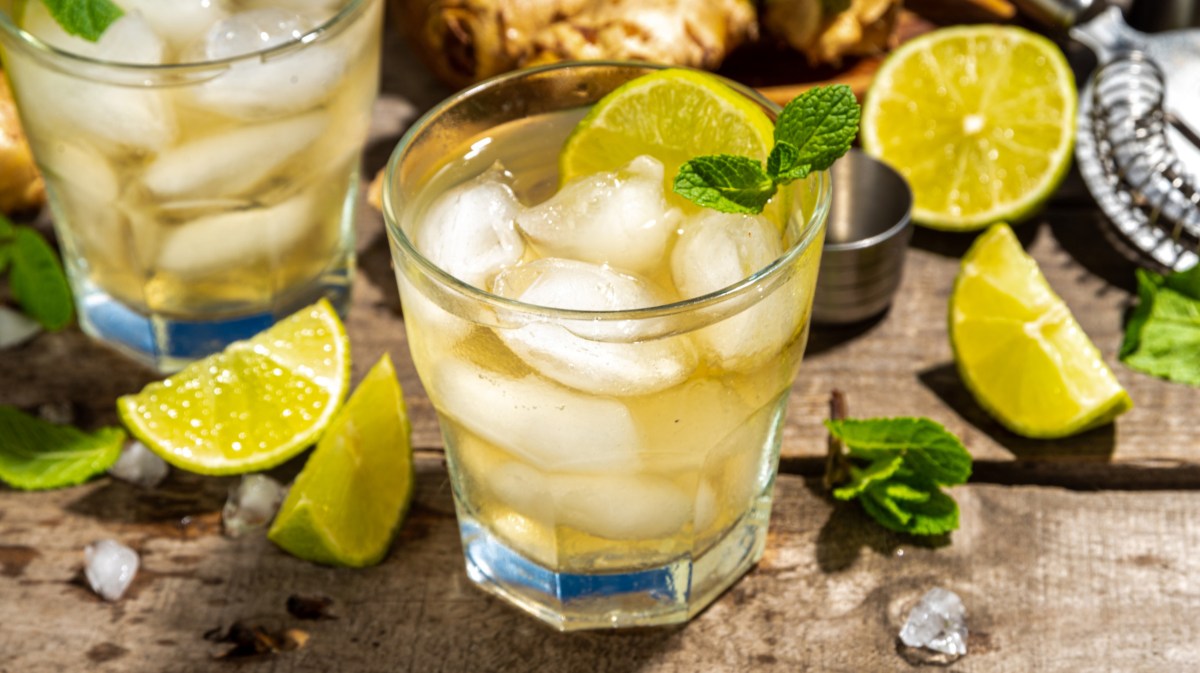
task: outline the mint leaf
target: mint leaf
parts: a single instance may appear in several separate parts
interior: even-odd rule
[[[14,226],[6,217],[0,214],[0,273],[3,273],[7,268],[12,255],[13,239],[15,235]]]
[[[1128,318],[1124,339],[1118,356],[1125,364],[1138,371],[1169,380],[1200,387],[1200,318],[1200,265],[1189,270],[1164,276],[1141,270],[1137,272],[1139,302]]]
[[[97,41],[107,28],[124,14],[123,10],[110,0],[42,0],[56,22],[69,34],[78,36],[93,42]]]
[[[834,497],[844,500],[857,498],[870,516],[889,529],[915,535],[938,535],[956,529],[958,525],[958,506],[940,488],[966,482],[971,473],[971,457],[961,442],[941,425],[927,418],[879,418],[861,420],[853,419],[825,421],[830,434],[846,446],[843,459],[849,462],[850,482],[833,490]]]
[[[760,213],[780,186],[808,176],[811,172],[825,170],[847,152],[858,131],[860,108],[851,90],[844,84],[828,87],[816,87],[793,99],[780,114],[774,133],[775,144],[768,156],[765,171],[758,159],[724,154],[697,157],[683,164],[674,179],[674,191],[701,206],[732,213]]]
[[[682,165],[674,181],[674,191],[699,205],[730,213],[760,213],[776,190],[775,184],[764,171],[761,162],[747,157],[721,154],[694,158]]]
[[[49,330],[61,329],[71,321],[73,313],[73,299],[62,268],[54,251],[36,231],[27,226],[16,226],[10,248],[10,283],[13,296],[23,309],[25,313]]]
[[[848,151],[858,131],[860,119],[860,108],[851,89],[844,84],[810,89],[789,102],[780,114],[775,131],[775,141],[789,143],[798,150],[798,154],[790,171],[801,177],[812,171],[826,170],[839,158]]]
[[[90,434],[70,426],[55,425],[28,415],[10,406],[0,406],[0,480],[18,489],[35,490],[58,488],[82,483],[89,478],[106,470],[117,460],[126,437],[125,432],[118,428],[107,427]]]

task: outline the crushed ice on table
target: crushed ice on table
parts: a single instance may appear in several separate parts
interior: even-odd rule
[[[618,171],[596,173],[570,182],[551,198],[517,216],[517,224],[545,257],[562,257],[599,264],[607,264],[629,271],[647,274],[660,265],[670,239],[682,218],[681,210],[669,206],[663,193],[664,165],[651,156],[639,156]]]
[[[416,233],[414,242],[419,252],[432,262],[456,278],[476,287],[486,289],[500,271],[519,262],[525,253],[525,244],[516,229],[515,220],[521,206],[511,187],[511,176],[497,165],[475,178],[441,195],[430,205]]]
[[[23,314],[5,306],[0,306],[0,350],[11,348],[26,342],[41,331],[40,325],[36,322]]]
[[[222,517],[225,534],[230,537],[239,537],[251,531],[265,527],[275,515],[286,494],[286,488],[273,478],[260,474],[243,475],[238,486],[231,490],[223,510]]]
[[[677,384],[690,374],[696,363],[695,353],[688,340],[680,338],[638,340],[635,321],[591,321],[577,320],[564,324],[534,321],[516,328],[498,330],[500,337],[522,360],[544,375],[565,385],[587,392],[604,395],[633,395],[654,393]],[[650,307],[665,303],[665,298],[645,279],[616,271],[608,266],[557,258],[544,258],[531,263],[505,270],[496,278],[494,290],[496,294],[539,306],[586,311],[612,311]]]
[[[109,470],[109,474],[124,481],[129,482],[144,488],[153,488],[162,482],[167,476],[169,469],[165,461],[150,450],[141,441],[132,441],[124,449],[118,459]]]
[[[85,576],[92,590],[106,600],[115,602],[122,596],[136,575],[139,565],[139,556],[134,550],[113,539],[101,539],[85,547]]]
[[[910,613],[900,633],[900,638],[903,643],[911,647],[923,648],[950,655],[961,656],[966,654],[968,633],[965,620],[965,608],[959,596],[953,592],[940,587],[935,587],[925,594]]]

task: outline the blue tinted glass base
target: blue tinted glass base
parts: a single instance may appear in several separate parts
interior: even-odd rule
[[[480,587],[562,631],[676,624],[685,622],[704,608],[748,571],[761,558],[765,545],[771,502],[769,485],[766,493],[758,498],[748,512],[717,542],[697,556],[685,556],[665,565],[623,572],[579,573],[555,571],[530,560],[509,546],[460,508],[458,514],[468,576]]]

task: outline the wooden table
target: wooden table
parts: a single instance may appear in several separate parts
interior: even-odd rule
[[[1058,442],[1024,440],[1002,430],[975,405],[954,372],[943,316],[951,284],[969,237],[916,233],[897,301],[888,314],[863,326],[814,330],[802,374],[794,387],[768,548],[758,567],[687,626],[616,633],[559,634],[474,589],[465,575],[436,422],[408,356],[386,241],[378,214],[364,207],[359,220],[359,268],[349,322],[356,381],[385,350],[396,359],[412,416],[418,456],[417,494],[413,510],[385,563],[366,570],[328,569],[293,559],[256,534],[235,540],[220,536],[219,511],[232,480],[174,473],[162,487],[148,492],[105,477],[76,488],[33,494],[0,489],[0,673],[91,671],[409,671],[423,673],[470,671],[890,671],[911,669],[896,642],[903,615],[922,593],[937,585],[959,592],[968,610],[970,654],[949,668],[956,671],[1185,671],[1200,667],[1200,433],[1196,432],[1200,390],[1141,376],[1116,362],[1123,313],[1130,303],[1134,267],[1107,247],[1099,233],[1100,216],[1074,176],[1051,207],[1017,231],[1111,364],[1138,406],[1112,426]],[[961,529],[937,546],[891,534],[869,521],[854,504],[832,503],[819,488],[824,436],[820,426],[833,387],[847,391],[852,415],[926,415],[960,435],[977,460],[972,483],[953,490],[962,510]],[[41,337],[20,349],[0,352],[0,404],[67,406],[84,427],[116,422],[113,401],[156,377],[72,330]],[[364,167],[377,170],[413,114],[445,95],[395,42]],[[101,602],[81,583],[82,548],[101,536],[118,538],[140,551],[143,567],[129,593],[117,603]],[[305,630],[310,637],[304,648],[235,661],[216,661],[204,633],[239,622]],[[284,609],[292,594],[323,594],[334,599],[335,620],[299,621]],[[295,460],[276,472],[286,478],[299,470]]]

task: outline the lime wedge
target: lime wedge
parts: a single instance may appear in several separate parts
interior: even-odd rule
[[[413,488],[413,470],[409,423],[401,390],[390,358],[386,354],[369,372],[330,427],[299,474],[267,535],[284,550],[302,559],[332,565],[360,567],[376,564],[383,558],[411,500]]]
[[[729,87],[713,75],[691,70],[667,69],[639,77],[619,87],[600,100],[578,124],[563,146],[559,158],[560,182],[564,183],[582,176],[619,169],[639,155],[650,155],[664,163],[668,195],[679,166],[696,156],[726,153],[748,156],[765,161],[773,145],[774,124],[759,105]]]
[[[866,152],[895,167],[912,184],[915,221],[934,228],[959,231],[979,229],[998,221],[1015,221],[1028,215],[1049,197],[1068,171],[1073,149],[1077,94],[1072,73],[1062,51],[1048,39],[1017,27],[987,25],[955,27],[937,30],[907,42],[886,59],[868,91],[863,109],[861,141]]]
[[[1037,438],[1057,438],[1074,434],[1108,423],[1132,406],[1131,400],[1062,300],[1053,292],[1033,259],[1024,252],[1009,226],[998,223],[979,236],[963,259],[950,301],[950,336],[960,376],[981,406],[1002,424],[1017,434]]]
[[[117,402],[118,413],[128,430],[171,465],[202,474],[227,474],[263,470],[291,458],[313,443],[329,424],[349,386],[349,344],[343,326],[332,306],[324,300],[296,313],[249,340],[231,344],[223,351],[196,362],[163,381],[149,384],[139,394],[121,397]]]

